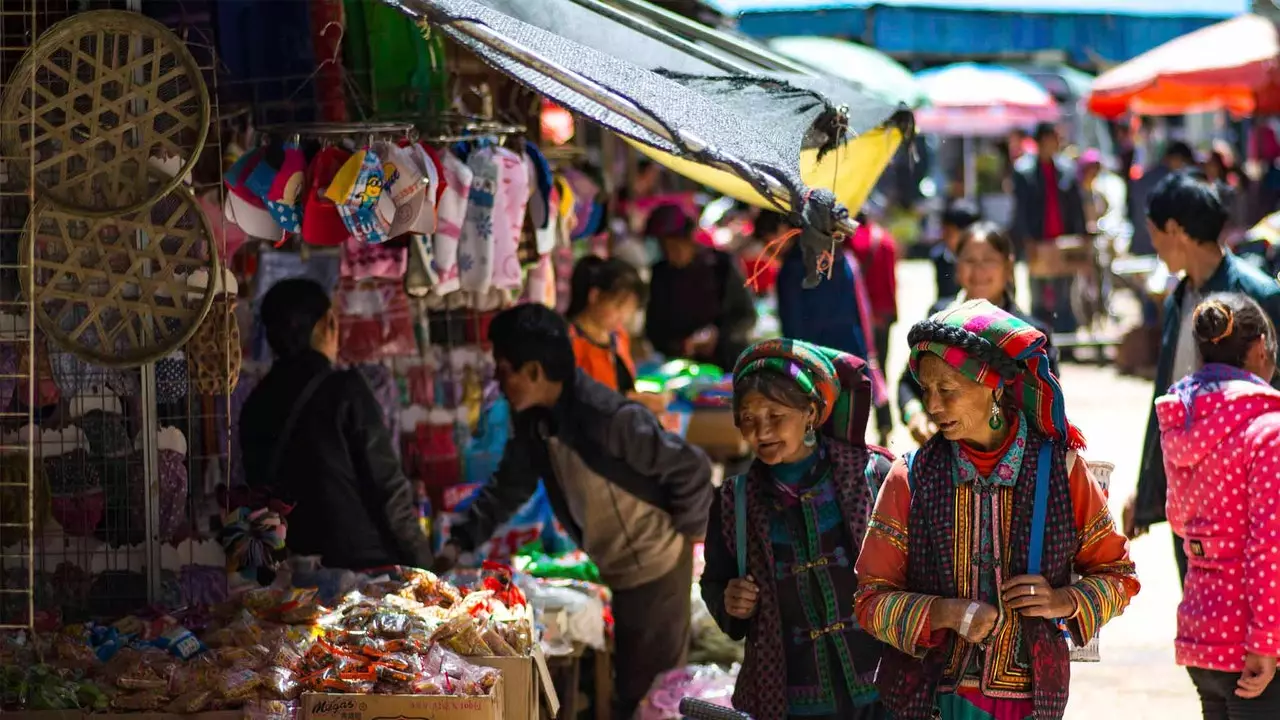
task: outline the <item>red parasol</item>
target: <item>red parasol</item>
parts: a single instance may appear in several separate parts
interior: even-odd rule
[[[1238,116],[1280,111],[1280,41],[1275,24],[1259,15],[1245,14],[1174,39],[1104,73],[1094,81],[1088,103],[1091,112],[1114,119],[1128,112],[1146,115],[1169,115],[1225,109]]]

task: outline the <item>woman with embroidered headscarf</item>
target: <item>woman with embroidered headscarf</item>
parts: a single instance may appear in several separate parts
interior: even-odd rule
[[[858,584],[853,571],[875,494],[891,463],[890,456],[870,451],[864,441],[871,403],[871,388],[863,361],[848,354],[794,340],[769,340],[750,346],[738,359],[734,373],[734,419],[757,457],[746,474],[725,482],[709,516],[705,550],[706,567],[701,580],[702,596],[719,626],[734,639],[747,638],[745,658],[734,693],[734,707],[759,720],[781,720],[792,717],[879,720],[885,717],[872,681],[884,646],[860,630],[853,619],[852,599]]]
[[[878,497],[857,567],[859,588],[855,602],[858,624],[887,644],[878,679],[881,698],[893,720],[1062,720],[1069,691],[1069,651],[1064,629],[1079,647],[1090,641],[1107,621],[1120,614],[1140,588],[1124,537],[1114,526],[1103,491],[1090,477],[1086,463],[1075,453],[1085,445],[1083,434],[1067,420],[1063,392],[1047,364],[1044,333],[984,300],[974,300],[949,308],[914,326],[909,333],[910,365],[922,388],[925,407],[940,431],[892,468]]]

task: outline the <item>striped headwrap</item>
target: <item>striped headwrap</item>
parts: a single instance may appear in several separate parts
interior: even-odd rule
[[[1058,380],[1052,373],[1044,347],[1048,339],[1036,328],[984,300],[972,300],[948,308],[913,326],[909,333],[911,372],[918,378],[919,357],[923,353],[935,354],[968,378],[993,390],[1004,387],[1007,395],[1041,433],[1066,442],[1068,449],[1079,449],[1085,446],[1085,437],[1066,417],[1064,396]]]
[[[747,348],[738,358],[733,373],[735,386],[744,378],[761,371],[774,372],[793,379],[799,388],[814,401],[823,434],[854,445],[864,445],[866,428],[871,406],[871,387],[863,360],[850,354],[797,340],[785,339],[772,339],[759,342]]]

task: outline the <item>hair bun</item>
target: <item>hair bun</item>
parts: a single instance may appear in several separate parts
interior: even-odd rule
[[[1232,335],[1235,324],[1234,311],[1224,303],[1217,300],[1211,300],[1201,303],[1196,309],[1193,316],[1193,331],[1197,341],[1216,344]]]

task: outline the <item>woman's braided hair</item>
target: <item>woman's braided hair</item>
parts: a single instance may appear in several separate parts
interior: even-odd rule
[[[921,343],[938,343],[957,348],[987,365],[1006,381],[1011,381],[1024,371],[1026,363],[1011,358],[990,340],[963,328],[945,324],[932,320],[924,320],[914,325],[909,332],[908,343],[912,348]]]

